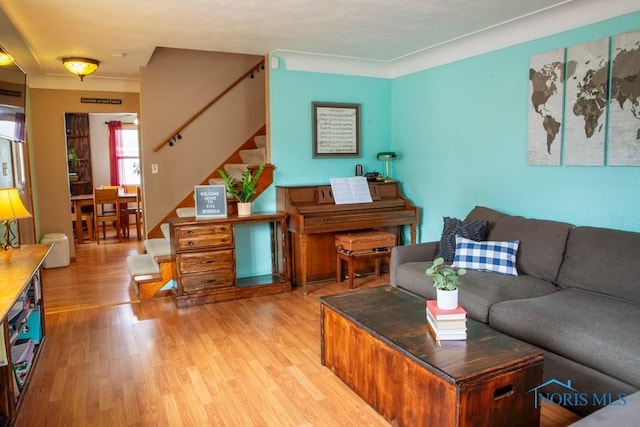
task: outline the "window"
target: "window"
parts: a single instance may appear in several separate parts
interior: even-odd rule
[[[121,139],[122,145],[116,156],[118,175],[118,181],[120,185],[140,185],[140,161],[138,135],[138,129],[134,126],[123,125],[121,131]]]

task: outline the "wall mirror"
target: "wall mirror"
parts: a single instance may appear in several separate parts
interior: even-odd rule
[[[6,56],[2,55],[0,62],[0,188],[14,187],[18,188],[27,209],[32,213],[32,207],[29,198],[24,196],[28,185],[26,150],[25,145],[25,131],[26,127],[25,116],[26,82],[26,73],[12,60],[6,62]],[[24,242],[22,234],[28,237],[33,234],[32,221],[20,221],[12,231],[20,240]],[[0,54],[4,54],[5,50],[0,45]]]
[[[25,115],[26,75],[13,60],[11,62],[4,65],[0,61],[0,137],[10,141],[21,142],[25,142]],[[0,45],[0,54],[5,52]]]

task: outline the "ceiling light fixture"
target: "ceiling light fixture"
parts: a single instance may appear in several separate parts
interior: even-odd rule
[[[89,58],[77,57],[67,57],[62,59],[63,64],[67,70],[76,75],[80,76],[80,80],[83,81],[84,76],[90,75],[97,71],[100,63],[98,60],[93,59]]]
[[[0,49],[0,66],[6,66],[10,65],[14,62],[14,58],[9,54]]]

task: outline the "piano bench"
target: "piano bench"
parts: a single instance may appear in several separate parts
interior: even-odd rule
[[[351,232],[335,234],[335,245],[339,250],[342,249],[346,251],[371,251],[377,249],[389,249],[396,245],[397,238],[396,234],[390,232],[370,229]]]
[[[342,282],[342,260],[347,261],[349,282],[349,288],[354,288],[354,278],[355,274],[354,267],[356,260],[361,259],[375,259],[375,271],[376,277],[380,277],[380,259],[383,257],[390,257],[390,250],[396,243],[396,235],[390,232],[375,230],[361,230],[361,231],[337,234],[335,236],[335,245],[337,249],[336,277],[338,282]]]
[[[375,273],[376,277],[380,277],[380,259],[384,257],[390,257],[391,253],[390,249],[388,248],[378,250],[356,251],[348,251],[338,248],[337,253],[336,276],[336,280],[338,283],[342,282],[342,260],[347,261],[347,269],[350,289],[354,288],[354,279],[355,273],[354,269],[356,261],[360,259],[374,259],[375,265]]]

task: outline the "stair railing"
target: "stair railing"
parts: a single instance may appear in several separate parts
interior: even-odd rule
[[[243,80],[251,75],[253,79],[253,73],[257,72],[261,69],[264,69],[264,57],[258,63],[253,66],[208,103],[199,110],[190,118],[174,131],[170,134],[172,135],[164,141],[153,148],[153,152],[157,152],[166,145],[172,146],[178,140],[182,139],[180,132],[188,126],[236,86]]]

